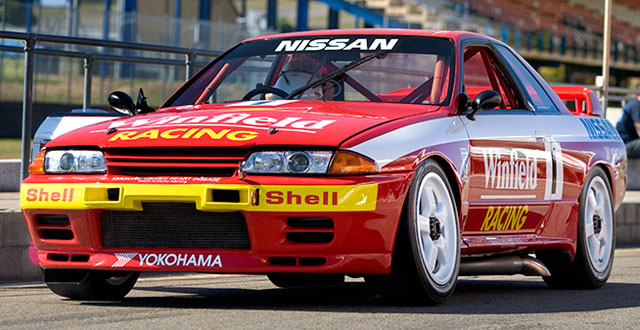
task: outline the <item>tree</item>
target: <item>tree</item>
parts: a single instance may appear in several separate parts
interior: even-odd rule
[[[14,0],[6,1],[0,8],[0,12],[2,12],[2,16],[6,23],[16,26],[25,26],[26,24],[27,0]],[[32,10],[31,17],[31,24],[33,25],[37,23],[37,19]],[[33,6],[39,4],[39,0],[31,0],[31,5]]]

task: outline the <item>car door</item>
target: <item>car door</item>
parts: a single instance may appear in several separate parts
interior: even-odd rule
[[[471,99],[484,90],[491,89],[501,93],[502,99],[500,106],[492,110],[478,112],[473,120],[463,117],[470,139],[468,188],[465,192],[468,208],[464,220],[463,234],[469,243],[500,239],[498,235],[533,234],[542,222],[549,209],[550,205],[546,190],[552,187],[547,181],[553,177],[553,166],[550,166],[549,148],[553,149],[552,140],[547,141],[544,131],[537,125],[536,116],[523,91],[512,74],[503,68],[507,67],[489,45],[480,45],[474,44],[465,48],[463,68],[463,88]]]

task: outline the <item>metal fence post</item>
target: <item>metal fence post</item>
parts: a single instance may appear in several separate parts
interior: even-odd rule
[[[605,0],[604,20],[603,45],[602,77],[603,77],[602,93],[601,97],[602,97],[601,103],[604,111],[604,116],[606,117],[607,110],[608,106],[608,99],[610,76],[610,53],[611,33],[610,35],[611,26],[612,0]]]
[[[92,68],[94,60],[93,56],[90,55],[84,58],[84,79],[83,102],[83,109],[86,109],[90,107],[91,100],[92,80]]]
[[[33,81],[34,61],[35,37],[32,35],[25,39],[24,55],[23,100],[22,122],[21,161],[21,169],[20,173],[22,180],[28,176],[28,170],[31,148],[32,113],[33,107]]]
[[[185,67],[186,65],[185,74],[185,81],[189,79],[194,72],[193,73],[194,69],[195,62],[196,52],[193,50],[186,54],[185,59]]]

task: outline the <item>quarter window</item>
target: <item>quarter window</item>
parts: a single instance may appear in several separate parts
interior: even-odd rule
[[[551,99],[538,82],[516,57],[513,53],[504,47],[496,44],[496,49],[513,71],[514,74],[523,86],[529,101],[534,106],[536,113],[556,113],[558,111]]]
[[[469,97],[473,99],[479,93],[486,90],[494,90],[501,94],[502,98],[502,102],[498,108],[502,110],[521,109],[527,109],[511,83],[487,48],[481,47],[468,47],[464,53],[463,76],[463,82],[465,91]]]

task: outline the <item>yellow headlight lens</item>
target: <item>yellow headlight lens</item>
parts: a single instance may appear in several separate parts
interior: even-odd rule
[[[372,160],[361,155],[347,151],[337,151],[334,156],[328,174],[364,174],[377,173],[378,169],[376,163]]]
[[[45,151],[43,150],[38,153],[30,165],[28,169],[30,174],[43,174],[45,173],[44,168],[44,161]]]

